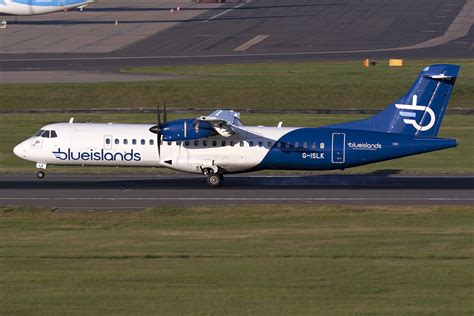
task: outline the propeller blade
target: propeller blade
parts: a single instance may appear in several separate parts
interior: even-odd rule
[[[165,97],[163,95],[164,110],[164,122],[165,124],[168,120],[167,119],[167,110]]]
[[[161,150],[160,152],[161,146],[160,142],[161,140],[161,116],[160,105],[160,101],[158,97],[157,102],[157,123],[156,127],[157,141],[157,145],[158,155],[161,156]]]
[[[159,158],[161,155],[161,150],[160,152],[161,146],[161,130],[158,134],[157,132],[157,146]]]
[[[157,105],[157,126],[161,126],[161,116],[160,105],[160,101],[158,98]]]

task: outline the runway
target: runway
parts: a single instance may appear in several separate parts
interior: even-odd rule
[[[209,189],[203,176],[187,175],[155,176],[85,175],[48,175],[44,180],[38,180],[32,175],[0,175],[0,205],[44,206],[66,210],[138,210],[165,205],[218,205],[241,204],[318,204],[413,205],[474,205],[474,176],[412,176],[371,174],[357,175],[330,175],[290,176],[256,175],[227,175],[223,187]]]
[[[188,17],[175,15],[156,9],[156,15],[150,15],[152,8],[140,8],[140,4],[130,4],[126,7],[98,10],[105,15],[96,17],[98,11],[90,10],[93,17],[72,20],[56,19],[51,14],[40,18],[23,18],[17,23],[33,32],[41,32],[41,28],[65,25],[69,28],[77,28],[77,34],[88,33],[79,31],[93,28],[96,34],[100,34],[102,29],[112,32],[115,46],[110,46],[106,37],[67,52],[55,53],[52,49],[47,53],[28,51],[22,54],[15,53],[15,45],[8,46],[11,53],[0,55],[0,69],[5,70],[73,70],[116,71],[128,66],[169,65],[311,60],[379,58],[474,58],[474,0],[407,0],[391,1],[369,0],[362,2],[358,0],[332,1],[307,0],[303,1],[276,0],[252,1],[229,1],[223,5],[207,8],[190,6],[184,12],[202,12]],[[124,32],[134,32],[135,27],[145,27],[147,32],[134,38],[121,36],[119,32],[109,31],[116,11],[123,15]],[[90,53],[91,46],[96,52],[103,51],[108,53]],[[173,23],[168,27],[161,27],[167,23]],[[66,50],[69,44],[60,46]],[[68,42],[77,43],[70,38]]]

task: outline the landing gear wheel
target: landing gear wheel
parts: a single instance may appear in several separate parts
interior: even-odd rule
[[[43,179],[45,177],[45,173],[42,171],[38,171],[36,174],[37,178],[39,179]]]
[[[207,178],[207,182],[209,186],[213,187],[217,187],[218,186],[223,182],[223,178],[222,174],[218,173],[211,173],[213,174],[208,174]]]

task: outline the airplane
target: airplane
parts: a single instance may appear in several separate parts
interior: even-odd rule
[[[424,67],[407,93],[379,113],[365,119],[319,127],[283,127],[281,123],[274,127],[244,126],[239,113],[231,110],[217,110],[206,116],[167,121],[166,103],[164,107],[164,121],[161,120],[161,111],[158,105],[156,124],[116,124],[74,123],[73,118],[67,123],[55,123],[44,126],[33,136],[17,145],[13,151],[19,157],[36,163],[38,179],[45,178],[44,170],[49,165],[74,165],[164,167],[189,173],[206,175],[208,185],[215,187],[223,184],[223,175],[256,171],[267,169],[278,170],[321,170],[344,169],[397,158],[450,148],[458,145],[457,140],[437,137],[452,90],[460,69],[458,65],[439,64]]]
[[[82,10],[86,6],[91,3],[95,2],[95,0],[0,0],[0,14],[15,15],[37,15],[50,13],[59,11],[63,11],[74,8],[78,8]]]

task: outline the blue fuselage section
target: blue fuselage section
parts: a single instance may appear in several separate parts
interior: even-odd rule
[[[274,144],[260,164],[254,170],[271,169],[318,170],[342,169],[428,152],[434,151],[457,146],[456,139],[426,138],[414,137],[410,135],[327,128],[301,128],[284,135],[279,141]]]

